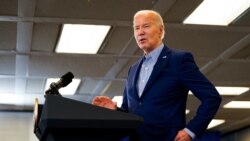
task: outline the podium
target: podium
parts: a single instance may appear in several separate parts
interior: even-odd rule
[[[44,105],[35,104],[34,113],[34,132],[37,137],[40,141],[118,141],[123,138],[134,132],[140,125],[144,121],[141,117],[131,114],[100,107],[90,104],[74,100],[60,96],[52,95],[47,95]]]

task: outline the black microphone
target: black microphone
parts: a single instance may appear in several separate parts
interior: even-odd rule
[[[55,95],[59,94],[58,90],[61,88],[67,86],[70,82],[71,84],[73,77],[74,79],[74,75],[70,72],[69,72],[65,74],[60,78],[60,79],[59,81],[51,83],[50,86],[50,88],[44,93],[47,94],[57,94]]]

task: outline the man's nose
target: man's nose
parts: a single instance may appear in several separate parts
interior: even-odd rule
[[[144,30],[145,29],[141,28],[139,29],[138,30],[138,35],[142,35],[145,34]]]

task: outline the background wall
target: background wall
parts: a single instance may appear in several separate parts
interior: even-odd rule
[[[38,140],[33,132],[33,113],[14,112],[0,112],[0,141],[38,141]]]

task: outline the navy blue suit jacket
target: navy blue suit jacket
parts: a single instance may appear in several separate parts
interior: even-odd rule
[[[200,136],[204,131],[209,123],[216,113],[219,107],[221,101],[221,97],[215,88],[211,83],[200,71],[194,61],[192,54],[188,52],[169,48],[165,45],[154,67],[151,75],[145,87],[141,97],[138,96],[137,87],[137,81],[142,62],[142,57],[134,64],[130,67],[124,91],[123,103],[121,107],[122,110],[131,113],[144,117],[144,122],[137,130],[136,134],[139,139],[134,140],[141,141],[172,141],[178,132],[180,130],[186,127],[193,132],[196,136]],[[201,102],[196,115],[190,122],[186,124],[185,111],[188,92],[190,90]]]

